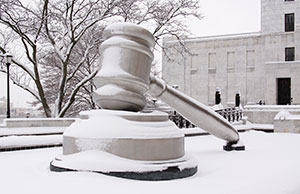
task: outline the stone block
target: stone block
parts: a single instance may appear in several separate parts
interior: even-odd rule
[[[300,133],[300,115],[294,115],[287,111],[281,111],[275,116],[274,121],[274,132],[278,132],[295,133]]]
[[[260,124],[274,124],[274,119],[277,114],[282,110],[288,110],[291,114],[296,115],[300,115],[300,106],[298,105],[247,105],[243,111],[243,115],[248,117],[248,120],[253,123]]]

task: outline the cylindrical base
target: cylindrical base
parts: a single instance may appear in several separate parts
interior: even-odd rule
[[[123,111],[96,110],[83,113],[82,117],[87,119],[80,120],[73,124],[65,131],[63,139],[63,154],[67,155],[89,150],[98,150],[107,152],[120,157],[136,160],[143,160],[152,161],[176,159],[184,156],[184,134],[178,130],[174,123],[168,120],[168,115],[160,112],[150,113],[138,113]]]
[[[51,171],[61,172],[64,171],[80,171],[95,172],[112,176],[140,180],[168,180],[188,177],[194,175],[197,171],[197,162],[191,157],[185,155],[184,148],[184,136],[174,124],[168,120],[168,115],[162,112],[146,113],[139,113],[123,111],[95,110],[81,113],[81,119],[72,124],[64,133],[63,142],[63,155],[57,157],[51,162],[50,167]]]
[[[67,155],[75,153],[82,151],[95,149],[102,150],[107,152],[118,156],[135,160],[166,160],[175,159],[184,156],[184,139],[180,137],[181,138],[169,138],[137,139],[117,138],[113,139],[107,138],[100,139],[90,138],[77,138],[64,136],[63,141],[63,154]]]

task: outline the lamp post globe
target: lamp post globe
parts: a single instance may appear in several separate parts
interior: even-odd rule
[[[11,55],[13,54],[7,53],[6,53],[3,55],[4,61],[6,64],[11,64],[13,56]]]

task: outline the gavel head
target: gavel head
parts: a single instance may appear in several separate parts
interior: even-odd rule
[[[100,69],[94,80],[97,89],[94,93],[94,99],[99,106],[105,109],[135,111],[140,111],[146,106],[146,100],[144,94],[149,89],[149,80],[151,64],[153,60],[153,54],[152,50],[155,43],[153,36],[149,31],[139,26],[129,23],[114,23],[106,28],[103,33],[103,37],[105,40],[100,47],[101,58],[100,59]]]

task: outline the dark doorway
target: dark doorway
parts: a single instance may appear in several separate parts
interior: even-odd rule
[[[277,78],[277,104],[280,105],[286,105],[291,103],[291,78]]]

